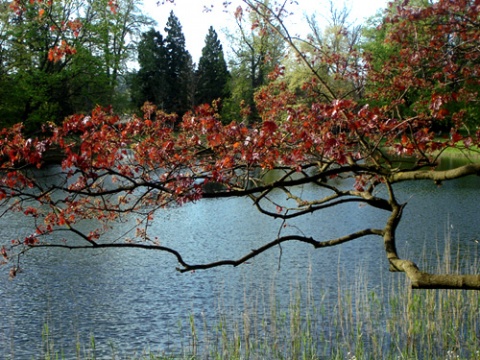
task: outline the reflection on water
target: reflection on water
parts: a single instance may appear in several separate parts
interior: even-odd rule
[[[242,313],[244,295],[269,296],[273,285],[284,307],[291,300],[287,295],[295,285],[311,281],[317,293],[323,292],[326,306],[335,306],[338,289],[351,287],[356,279],[347,277],[338,285],[338,269],[346,273],[362,268],[371,287],[383,286],[386,277],[399,275],[388,273],[381,240],[372,238],[351,242],[335,248],[317,250],[302,244],[283,244],[281,259],[279,248],[275,249],[238,268],[228,267],[182,274],[175,271],[175,259],[167,254],[140,250],[84,251],[40,250],[32,252],[22,261],[24,271],[15,281],[9,281],[4,268],[0,278],[1,320],[0,327],[0,358],[26,359],[41,353],[43,324],[48,323],[57,347],[72,355],[78,338],[87,344],[89,335],[94,332],[100,353],[112,353],[108,345],[111,340],[127,352],[147,348],[152,350],[171,349],[187,344],[190,335],[184,325],[191,314],[199,324],[224,312]],[[221,200],[206,200],[162,212],[151,229],[164,245],[183,250],[186,261],[192,263],[239,257],[276,236],[282,223],[260,216],[247,199],[225,199]],[[402,201],[408,201],[404,220],[399,230],[399,250],[421,264],[425,259],[416,244],[442,248],[446,229],[453,230],[454,240],[467,253],[477,250],[477,231],[478,177],[464,179],[455,185],[447,183],[439,188],[428,182],[397,185]],[[326,239],[369,226],[381,226],[387,215],[378,210],[351,204],[345,204],[330,211],[307,216],[288,223],[285,233],[296,233],[297,228],[318,239]],[[1,219],[1,240],[5,241],[32,232],[27,222],[17,214],[11,214]],[[116,238],[125,231],[129,224],[119,224],[109,236]],[[308,194],[314,190],[308,187],[302,190]]]

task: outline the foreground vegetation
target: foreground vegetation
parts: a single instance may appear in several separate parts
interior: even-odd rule
[[[310,285],[303,289],[300,285],[291,291],[288,307],[281,306],[279,296],[268,290],[258,294],[250,294],[243,299],[244,311],[240,315],[230,310],[221,311],[216,323],[196,323],[193,316],[189,316],[183,321],[181,333],[189,333],[189,339],[183,339],[185,345],[179,350],[169,350],[165,353],[146,351],[127,355],[117,351],[115,345],[111,345],[111,351],[98,351],[93,335],[88,344],[78,344],[76,349],[77,359],[147,359],[151,360],[176,359],[405,359],[480,359],[480,293],[475,291],[441,290],[412,290],[405,277],[394,274],[384,274],[385,284],[373,288],[364,270],[358,269],[353,287],[338,289],[338,300],[331,303],[324,289],[316,293]],[[478,268],[478,259],[466,259],[457,247],[451,249],[449,240],[443,253],[438,255],[438,272],[472,271],[467,267]],[[63,353],[55,344],[50,330],[46,326],[43,332],[44,350],[41,359],[64,359]],[[344,273],[340,267],[337,273],[341,284]],[[227,309],[239,309],[235,305]]]

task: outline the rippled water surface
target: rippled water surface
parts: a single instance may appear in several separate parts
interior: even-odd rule
[[[338,270],[347,273],[361,268],[373,289],[395,274],[388,273],[381,240],[377,238],[367,238],[334,248],[315,250],[307,245],[292,243],[272,250],[237,268],[227,267],[181,274],[175,270],[175,258],[165,253],[141,250],[114,250],[88,251],[44,250],[32,251],[22,261],[23,272],[13,281],[8,280],[7,269],[2,267],[0,277],[0,358],[28,359],[42,352],[42,329],[47,323],[57,348],[64,348],[67,356],[73,356],[76,340],[88,343],[90,334],[94,334],[99,354],[111,354],[109,342],[124,352],[146,349],[161,351],[175,349],[189,342],[188,322],[190,316],[199,323],[216,318],[222,313],[240,314],[248,296],[268,296],[273,291],[284,305],[288,303],[291,290],[299,284],[312,283],[315,291],[324,294],[325,304],[335,305],[338,289],[349,286],[349,276],[338,285]],[[150,228],[163,244],[180,249],[189,263],[204,262],[237,257],[276,237],[282,223],[262,217],[247,199],[207,200],[162,212]],[[402,201],[408,201],[404,220],[399,230],[400,252],[408,255],[415,261],[424,262],[424,255],[416,246],[442,249],[445,232],[450,229],[454,240],[465,253],[477,252],[478,227],[479,179],[472,176],[456,184],[446,184],[439,188],[428,182],[398,186]],[[386,215],[377,210],[350,204],[344,205],[326,213],[311,215],[287,224],[285,233],[297,233],[300,228],[307,235],[321,240],[370,226],[381,226]],[[0,220],[0,240],[5,241],[33,232],[28,222],[17,214],[8,214]],[[114,239],[126,231],[128,224],[120,224],[110,236]],[[314,189],[304,188],[307,194]]]

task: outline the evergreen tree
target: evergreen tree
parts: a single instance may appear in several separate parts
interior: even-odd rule
[[[202,51],[202,55],[199,61],[197,73],[197,84],[195,104],[209,103],[219,98],[224,98],[228,96],[228,91],[227,87],[229,75],[227,68],[226,62],[224,57],[223,48],[213,27],[210,27],[207,35],[205,39],[205,45]]]
[[[186,49],[185,38],[182,31],[182,27],[178,19],[172,11],[169,17],[165,28],[166,36],[164,44],[165,44],[167,66],[166,73],[166,84],[168,84],[168,89],[163,107],[165,111],[170,113],[174,112],[181,116],[192,108],[191,92],[193,68],[192,57]]]
[[[132,85],[132,97],[135,105],[139,107],[146,101],[152,102],[158,106],[163,107],[166,96],[167,85],[165,77],[167,65],[166,52],[163,37],[160,32],[152,28],[147,32],[142,34],[142,38],[138,46],[138,61],[140,68]]]

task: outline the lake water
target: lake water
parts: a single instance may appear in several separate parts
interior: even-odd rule
[[[368,279],[368,287],[374,290],[387,282],[389,277],[405,275],[389,273],[381,239],[376,237],[354,241],[338,247],[316,250],[307,245],[292,243],[274,249],[237,268],[227,267],[181,274],[175,270],[176,259],[165,253],[141,250],[111,250],[89,251],[43,250],[31,251],[22,261],[23,272],[13,281],[8,280],[8,267],[0,268],[0,359],[31,359],[42,353],[42,329],[47,323],[56,348],[64,350],[67,358],[73,357],[77,340],[88,345],[90,333],[95,335],[98,358],[112,353],[111,344],[118,348],[118,352],[128,354],[135,350],[172,351],[190,343],[188,324],[190,316],[199,324],[216,319],[225,312],[240,317],[248,298],[269,297],[272,292],[280,299],[280,307],[289,305],[291,289],[311,283],[315,292],[321,292],[327,306],[335,306],[339,290],[353,286],[356,278],[347,276],[339,280],[338,272],[353,273],[361,269]],[[261,216],[247,199],[206,200],[161,212],[150,229],[164,245],[182,250],[188,263],[198,263],[238,257],[274,238],[282,223]],[[399,252],[422,265],[426,260],[434,265],[435,257],[425,259],[424,247],[442,250],[445,234],[451,231],[453,244],[466,254],[477,253],[479,245],[474,240],[480,239],[478,211],[480,177],[469,177],[453,184],[446,183],[440,188],[427,181],[397,186],[401,200],[409,202],[399,231]],[[381,227],[386,214],[368,207],[347,204],[327,212],[307,216],[288,223],[284,233],[296,233],[299,229],[318,239],[330,238],[369,226]],[[5,241],[33,232],[28,222],[19,214],[6,214],[0,221],[0,240]],[[125,232],[130,224],[119,224],[110,235],[114,239]],[[307,187],[302,190],[307,194],[315,190]]]

